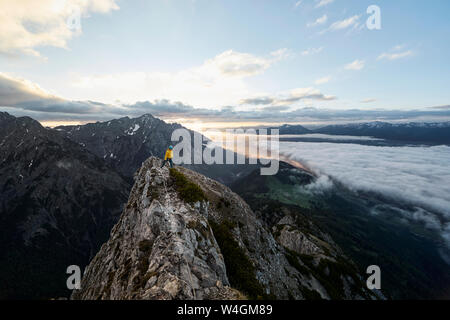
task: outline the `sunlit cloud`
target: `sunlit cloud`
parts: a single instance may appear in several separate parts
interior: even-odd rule
[[[365,61],[363,60],[356,60],[348,64],[344,67],[347,70],[353,70],[357,71],[362,70],[365,66]]]
[[[321,25],[326,23],[328,19],[327,15],[326,14],[321,17],[315,20],[314,22],[310,23],[307,24],[307,27],[313,27]]]
[[[410,50],[407,51],[403,52],[385,53],[381,54],[377,59],[377,60],[381,60],[385,59],[390,60],[395,60],[405,58],[410,56],[414,53]]]
[[[301,52],[301,55],[304,56],[312,55],[317,54],[322,52],[324,48],[323,47],[320,47],[316,48],[309,48]]]
[[[325,76],[327,77],[320,78],[315,81],[315,84],[318,85],[324,84],[329,82],[330,80],[331,82],[332,77],[330,76]]]
[[[74,15],[80,15],[80,18],[92,13],[105,13],[120,9],[114,0],[73,0],[69,1],[61,0],[42,0],[38,1],[32,0],[2,0],[0,14],[0,28],[2,31],[0,34],[0,53],[13,55],[18,54],[22,54],[40,57],[40,52],[35,48],[39,47],[48,46],[63,48],[67,48],[67,43],[72,37],[81,33],[79,28],[71,28],[68,22]]]
[[[319,33],[319,34],[323,34],[330,31],[337,31],[349,29],[351,30],[356,29],[361,26],[360,20],[361,16],[362,15],[355,15],[346,19],[337,21],[333,23],[327,28]]]
[[[250,98],[242,99],[239,103],[243,105],[247,104],[252,105],[274,105],[278,106],[283,105],[291,105],[302,100],[315,100],[326,101],[335,100],[337,97],[330,95],[326,95],[320,92],[320,90],[313,88],[296,88],[286,93],[275,96],[270,96]]]
[[[354,27],[358,25],[359,23],[360,15],[357,15],[353,16],[344,20],[338,21],[333,23],[330,27],[331,30],[340,30],[345,29],[350,27]]]
[[[316,3],[316,8],[324,7],[325,6],[334,2],[334,0],[316,0],[317,4]]]

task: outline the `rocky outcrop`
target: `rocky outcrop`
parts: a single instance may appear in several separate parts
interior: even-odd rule
[[[180,199],[170,182],[168,169],[159,169],[160,162],[156,158],[152,158],[143,165],[138,174],[127,206],[119,222],[112,231],[110,240],[104,245],[89,266],[82,284],[82,290],[74,293],[74,298],[87,299],[177,299],[234,298],[238,296],[234,290],[230,289],[224,261],[207,220],[208,204],[204,202],[189,204]]]
[[[286,216],[280,220],[278,224],[272,228],[279,229],[276,239],[282,246],[299,254],[303,254],[312,255],[316,254],[323,253],[319,246],[314,243],[310,238],[302,232],[296,229],[294,219],[290,216]]]
[[[72,299],[217,299],[260,298],[294,299],[327,298],[334,297],[328,291],[334,289],[342,293],[343,299],[371,297],[353,278],[348,284],[348,289],[331,287],[329,283],[312,271],[324,258],[315,254],[325,255],[322,249],[314,247],[313,242],[303,245],[295,242],[305,242],[305,237],[281,236],[281,244],[277,242],[272,234],[240,197],[221,184],[191,170],[180,167],[174,169],[160,168],[161,161],[153,157],[145,161],[135,176],[135,182],[127,205],[119,221],[113,229],[109,241],[105,243],[88,267],[81,283],[81,289],[73,292]],[[283,247],[282,243],[307,251],[311,260],[303,262],[304,256]],[[336,259],[332,257],[324,268],[329,275],[335,272]],[[338,277],[351,277],[347,274],[338,273]]]

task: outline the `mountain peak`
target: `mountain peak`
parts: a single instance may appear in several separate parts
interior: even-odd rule
[[[148,118],[152,119],[156,118],[152,115],[153,114],[148,113],[144,114],[137,118],[138,119],[148,119]]]
[[[1,112],[0,110],[0,119],[4,119],[10,117],[12,116],[10,114],[6,112]]]

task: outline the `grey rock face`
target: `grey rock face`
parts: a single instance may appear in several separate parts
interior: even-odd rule
[[[191,205],[179,199],[176,191],[169,184],[168,168],[160,169],[160,160],[151,157],[140,169],[127,206],[119,222],[112,231],[110,240],[104,245],[89,266],[82,283],[82,289],[73,293],[73,299],[176,299],[235,298],[238,294],[229,287],[225,264],[205,215],[208,210],[206,202]]]
[[[280,232],[280,234],[277,240],[280,244],[289,249],[299,254],[309,254],[307,255],[317,254],[321,252],[320,248],[307,238],[305,234],[304,234],[298,230],[293,230],[288,226],[284,226]]]

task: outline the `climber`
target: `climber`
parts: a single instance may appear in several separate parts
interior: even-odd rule
[[[172,162],[173,154],[173,147],[171,144],[166,151],[165,154],[164,160],[161,167],[162,169],[166,163],[167,162],[169,162],[172,169],[173,167],[173,160]]]

